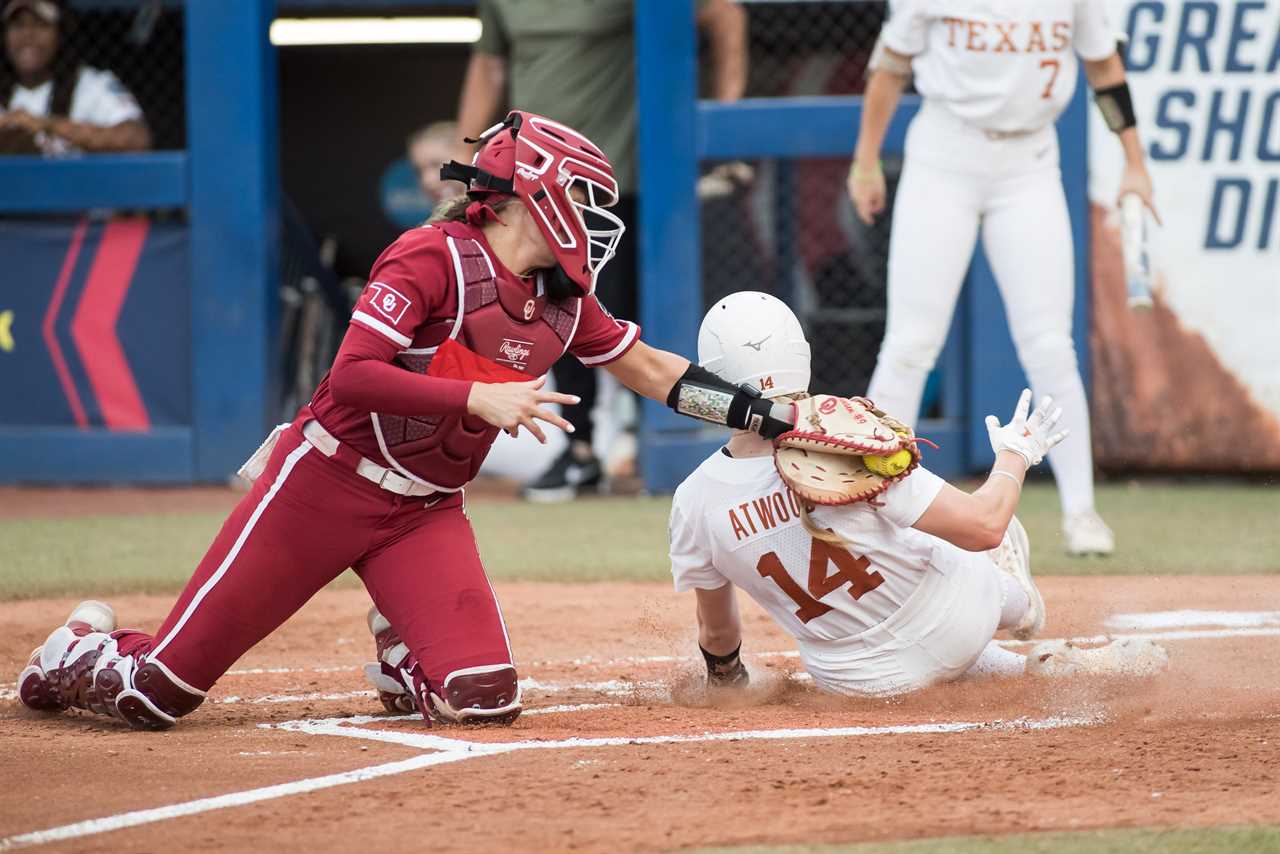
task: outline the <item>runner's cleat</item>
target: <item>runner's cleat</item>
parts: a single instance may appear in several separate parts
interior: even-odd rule
[[[1013,577],[1023,589],[1028,598],[1029,605],[1026,615],[1011,631],[1014,637],[1021,640],[1027,640],[1039,634],[1043,627],[1046,616],[1045,602],[1031,576],[1029,539],[1023,526],[1016,517],[1012,517],[1000,546],[988,552],[992,560],[1000,569]]]
[[[1168,652],[1161,646],[1148,639],[1116,639],[1097,647],[1082,647],[1070,641],[1048,641],[1036,645],[1027,654],[1026,672],[1031,675],[1053,677],[1080,675],[1099,676],[1127,676],[1142,677],[1155,675],[1166,669],[1168,664]]]
[[[603,471],[599,460],[593,455],[583,459],[576,457],[572,443],[540,477],[523,487],[522,494],[526,500],[536,503],[557,503],[571,501],[580,493],[597,490],[603,480]]]

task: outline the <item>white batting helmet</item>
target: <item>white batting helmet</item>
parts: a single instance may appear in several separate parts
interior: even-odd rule
[[[698,356],[700,365],[731,384],[750,383],[767,398],[807,392],[810,379],[810,348],[798,320],[786,304],[771,295],[760,292],[744,291],[729,295],[715,304],[704,317],[698,336]]]

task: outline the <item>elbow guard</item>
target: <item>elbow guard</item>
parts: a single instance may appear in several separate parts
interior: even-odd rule
[[[724,426],[755,432],[766,438],[773,438],[793,428],[794,424],[793,408],[761,398],[759,391],[746,384],[735,387],[704,368],[691,363],[689,367],[668,393],[666,404],[677,413]]]
[[[1136,117],[1129,87],[1126,81],[1116,85],[1095,91],[1095,99],[1107,125],[1111,131],[1118,134],[1127,129],[1136,126]]]

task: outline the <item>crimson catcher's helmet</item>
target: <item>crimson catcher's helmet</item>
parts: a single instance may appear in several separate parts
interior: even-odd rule
[[[451,162],[441,168],[441,178],[465,182],[470,198],[481,201],[496,194],[517,196],[532,214],[566,276],[583,297],[592,293],[600,270],[614,255],[625,227],[620,219],[605,209],[618,202],[618,186],[610,162],[595,144],[573,129],[542,116],[517,110],[480,136],[481,146],[471,165]],[[570,191],[576,187],[582,192],[579,200]]]

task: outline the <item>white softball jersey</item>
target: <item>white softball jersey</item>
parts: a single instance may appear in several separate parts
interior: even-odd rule
[[[144,114],[135,98],[111,71],[82,66],[72,94],[69,117],[72,121],[106,127],[116,126],[122,122],[144,120]],[[32,88],[15,86],[7,108],[0,108],[0,112],[22,110],[36,116],[47,116],[50,111],[53,93],[53,80]],[[37,141],[45,155],[59,155],[72,153],[79,150],[65,140],[41,134]]]
[[[1116,49],[1116,32],[1107,19],[1104,0],[891,0],[889,17],[880,34],[885,47],[910,57],[917,90],[931,102],[945,106],[955,116],[983,130],[1002,132],[1033,131],[1051,124],[1071,100],[1077,81],[1077,54],[1090,61],[1108,58]]]
[[[126,121],[143,119],[143,114],[136,100],[112,72],[83,66],[73,91],[69,118],[73,121],[102,126],[113,126]],[[11,111],[22,110],[37,116],[48,116],[54,82],[47,81],[39,86],[30,89],[15,85],[7,110]]]
[[[844,549],[813,538],[805,529],[799,515],[800,504],[775,471],[772,456],[737,459],[720,450],[709,457],[675,491],[670,522],[670,556],[676,590],[717,589],[730,582],[743,590],[798,642],[802,662],[821,689],[848,694],[885,694],[917,689],[963,673],[993,636],[999,617],[999,572],[984,554],[967,553],[912,527],[941,491],[945,481],[921,467],[879,496],[879,507],[867,503],[815,509],[812,521],[843,536],[854,548]]]

